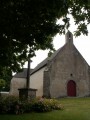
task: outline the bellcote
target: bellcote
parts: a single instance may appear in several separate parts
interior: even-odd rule
[[[65,36],[66,43],[73,43],[73,34],[69,31],[68,31]]]

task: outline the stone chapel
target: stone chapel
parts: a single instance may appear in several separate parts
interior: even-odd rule
[[[36,94],[36,96],[43,96],[53,98],[68,97],[81,97],[90,96],[90,67],[88,64],[76,48],[73,43],[73,36],[71,32],[69,31],[68,31],[65,36],[65,38],[66,42],[64,46],[59,49],[54,53],[53,53],[51,57],[49,57],[44,60],[33,69],[30,74],[30,83],[29,87],[35,89],[37,89]],[[19,93],[18,89],[26,86],[26,73],[27,69],[24,69],[23,72],[19,73],[18,73],[12,78],[11,83],[10,94],[13,95],[18,95]]]

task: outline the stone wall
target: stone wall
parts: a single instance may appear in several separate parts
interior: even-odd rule
[[[76,85],[76,96],[89,96],[90,88],[89,86],[90,84],[89,76],[88,71],[88,67],[89,67],[85,60],[84,59],[80,54],[73,44],[74,43],[67,43],[60,51],[57,55],[51,62],[49,66],[50,82],[50,93],[51,97],[56,98],[60,97],[64,97],[67,96],[67,84],[69,80],[71,80],[75,81]]]
[[[50,98],[50,79],[48,70],[46,70],[44,71],[43,84],[43,96],[49,98]]]
[[[37,89],[36,94],[36,96],[43,96],[43,76],[45,68],[44,66],[43,68],[39,70],[33,74],[31,75],[30,80],[30,88]]]
[[[26,79],[24,78],[17,78],[13,77],[11,81],[10,88],[10,95],[12,95],[19,96],[19,92],[18,89],[23,88],[27,87],[26,86]]]

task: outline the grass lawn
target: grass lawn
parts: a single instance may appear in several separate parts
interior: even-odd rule
[[[18,115],[0,115],[0,120],[90,120],[90,98],[62,98],[61,100],[60,98],[60,103],[64,105],[64,110],[55,111],[44,113],[33,113]]]

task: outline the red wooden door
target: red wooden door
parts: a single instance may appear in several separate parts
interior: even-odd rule
[[[76,96],[76,83],[72,80],[70,80],[67,85],[67,95],[70,96]]]

